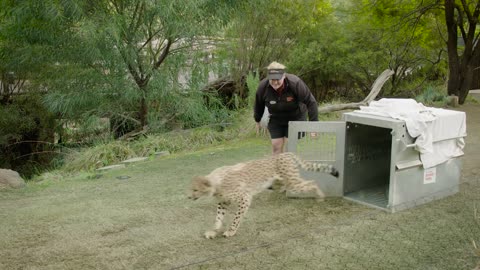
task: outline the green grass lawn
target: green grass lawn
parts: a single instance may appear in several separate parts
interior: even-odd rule
[[[473,241],[480,244],[480,228],[475,210],[479,205],[480,184],[478,180],[465,182],[457,195],[394,214],[389,214],[346,201],[340,198],[332,198],[322,202],[310,199],[288,199],[275,191],[265,192],[256,197],[236,236],[231,238],[203,239],[203,232],[213,226],[216,206],[212,199],[187,200],[186,191],[192,176],[207,173],[218,167],[270,155],[269,139],[262,138],[218,146],[187,154],[177,154],[132,165],[124,169],[111,171],[99,176],[92,174],[81,174],[68,179],[51,179],[38,183],[30,183],[22,190],[0,191],[0,269],[473,269],[480,258],[475,255]]]

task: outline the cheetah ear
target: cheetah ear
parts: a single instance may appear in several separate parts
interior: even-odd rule
[[[204,186],[209,187],[211,186],[211,184],[209,180],[205,177],[201,177],[201,182]]]
[[[195,176],[194,179],[196,181],[200,184],[207,187],[210,187],[211,185],[209,181],[206,177],[202,176]]]

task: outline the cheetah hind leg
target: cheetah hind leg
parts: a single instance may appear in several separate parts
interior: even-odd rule
[[[303,180],[297,180],[290,184],[287,189],[286,196],[290,198],[315,198],[320,201],[324,201],[325,195],[315,182],[316,181],[308,181],[301,179]]]
[[[276,179],[275,180],[272,184],[271,189],[272,189],[280,193],[284,193],[286,192],[288,188],[287,189],[287,184],[285,180],[286,179],[280,178]]]

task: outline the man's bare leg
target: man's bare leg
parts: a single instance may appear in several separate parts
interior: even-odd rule
[[[283,137],[281,138],[276,138],[271,140],[272,146],[272,151],[273,155],[279,154],[283,152],[284,152],[284,148],[286,144],[287,138]]]

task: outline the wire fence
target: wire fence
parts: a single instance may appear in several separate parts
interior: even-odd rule
[[[288,236],[255,244],[239,246],[233,245],[223,251],[197,257],[193,254],[186,254],[189,259],[180,259],[166,268],[171,269],[428,269],[480,269],[480,180],[478,175],[472,175],[469,181],[463,180],[457,194],[438,200],[434,193],[418,201],[418,205],[393,214],[371,208],[354,215],[334,220],[320,220],[313,226],[297,231],[293,228]],[[212,244],[211,240],[204,240],[206,249]]]

